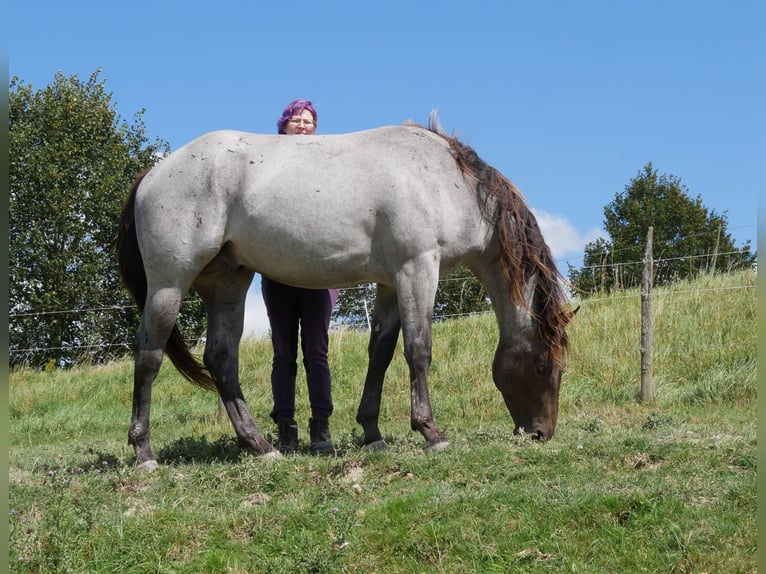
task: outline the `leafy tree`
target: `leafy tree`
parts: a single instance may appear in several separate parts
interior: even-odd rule
[[[440,280],[436,295],[434,309],[434,315],[437,319],[486,311],[491,308],[487,293],[481,284],[469,270],[464,267],[460,267],[446,278]],[[342,290],[335,311],[335,321],[352,326],[367,326],[367,316],[371,316],[374,306],[376,290],[374,284],[364,284],[348,289]]]
[[[435,316],[444,318],[486,311],[492,308],[488,296],[484,288],[469,269],[461,266],[448,276],[442,279],[439,283],[435,300],[434,312]]]
[[[569,278],[574,290],[581,294],[611,291],[617,289],[640,285],[647,230],[653,226],[654,280],[656,284],[663,284],[698,275],[703,272],[722,271],[750,267],[756,256],[750,252],[750,242],[737,249],[727,229],[727,216],[705,209],[699,196],[694,200],[689,197],[685,186],[675,176],[659,175],[649,162],[615,199],[604,208],[605,219],[604,224],[610,239],[599,238],[585,246],[584,266],[580,271],[569,265]]]
[[[11,364],[25,363],[35,366],[63,366],[85,357],[98,362],[128,351],[138,322],[138,311],[119,282],[114,253],[114,241],[123,200],[136,173],[154,164],[168,149],[166,142],[147,140],[141,110],[130,125],[118,116],[98,70],[85,82],[58,73],[47,87],[37,91],[14,76],[9,85],[10,287],[9,299]],[[187,311],[193,325],[199,325],[200,311]]]
[[[371,317],[374,306],[376,291],[376,286],[372,283],[359,285],[341,290],[335,309],[333,320],[336,322],[353,327],[367,327],[368,317]]]

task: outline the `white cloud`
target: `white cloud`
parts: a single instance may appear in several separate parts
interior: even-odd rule
[[[596,227],[583,233],[579,231],[563,216],[532,209],[545,240],[550,248],[555,259],[559,260],[569,258],[583,257],[585,245],[600,237],[606,237],[606,233]]]
[[[268,335],[269,327],[269,323],[268,318],[260,288],[260,276],[256,275],[254,280],[248,292],[245,307],[243,338],[256,339],[260,339],[264,338]]]

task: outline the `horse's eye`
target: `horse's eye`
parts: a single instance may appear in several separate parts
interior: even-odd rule
[[[542,377],[547,376],[551,373],[552,369],[552,364],[547,353],[546,353],[540,357],[536,363],[535,367],[535,371],[537,375]]]

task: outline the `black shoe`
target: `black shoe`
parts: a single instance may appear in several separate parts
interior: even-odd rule
[[[296,421],[293,419],[282,419],[277,421],[278,433],[278,441],[276,447],[279,452],[286,455],[294,453],[298,446],[298,427]]]
[[[329,429],[329,420],[326,418],[321,418],[315,419],[313,418],[309,420],[310,446],[309,450],[311,454],[334,454],[334,449]]]

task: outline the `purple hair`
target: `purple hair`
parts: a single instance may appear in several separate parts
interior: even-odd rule
[[[316,124],[318,116],[316,111],[311,101],[302,99],[298,99],[290,103],[284,110],[277,123],[278,131],[279,134],[285,134],[284,128],[289,119],[294,116],[299,115],[305,110],[309,110],[312,115]]]

